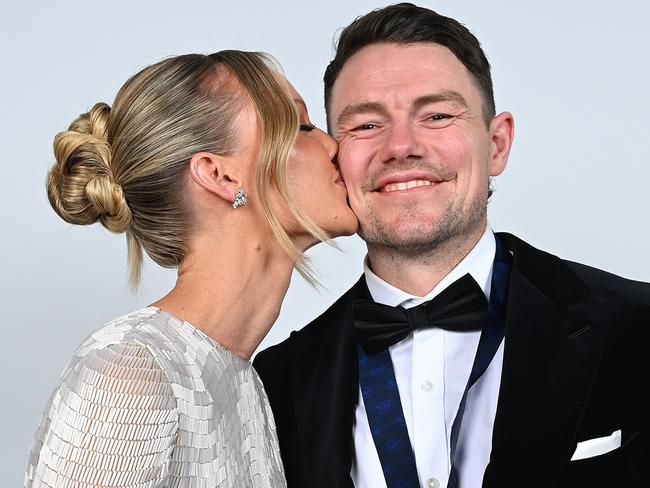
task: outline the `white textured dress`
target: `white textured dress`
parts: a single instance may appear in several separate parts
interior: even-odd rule
[[[64,371],[61,381],[49,400],[29,454],[25,483],[25,487],[136,487],[140,488],[177,487],[205,488],[218,487],[286,487],[273,418],[261,381],[249,362],[238,357],[188,323],[154,307],[147,307],[110,322],[93,333],[80,347]]]

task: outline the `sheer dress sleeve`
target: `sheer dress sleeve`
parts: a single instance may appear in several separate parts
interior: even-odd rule
[[[178,427],[178,414],[176,400],[169,381],[149,351],[141,345],[130,343],[120,343],[85,352],[81,357],[74,358],[49,401],[38,429],[29,456],[25,485],[30,488],[43,487],[87,487],[91,486],[152,488],[165,486],[168,481],[169,465]]]

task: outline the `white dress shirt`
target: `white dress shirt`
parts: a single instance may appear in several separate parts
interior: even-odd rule
[[[446,488],[451,468],[450,451],[450,438],[452,425],[471,371],[480,336],[480,331],[460,332],[431,328],[416,331],[405,339],[389,348],[408,432],[415,455],[420,486],[427,488]],[[490,456],[493,427],[500,383],[503,355],[503,341],[493,360],[483,375],[469,391],[456,451],[460,488],[479,488]],[[492,230],[488,227],[472,251],[425,297],[413,296],[387,283],[373,273],[365,262],[365,276],[370,293],[377,303],[410,308],[433,298],[468,272],[482,288],[489,299],[493,261],[497,247]],[[359,388],[359,401],[356,411],[353,432],[355,451],[351,473],[356,488],[385,488],[386,484],[369,426],[362,395]]]

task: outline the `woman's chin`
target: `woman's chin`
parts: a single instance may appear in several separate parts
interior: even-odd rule
[[[346,212],[334,214],[327,219],[317,219],[316,223],[329,237],[329,239],[354,235],[358,229],[359,223],[355,214],[348,208]],[[298,234],[292,234],[292,240],[303,252],[321,242],[305,231]]]
[[[331,228],[325,228],[326,232],[333,238],[340,237],[350,236],[356,233],[359,225],[358,221],[355,215],[350,211],[349,213],[350,215],[341,216],[335,219],[332,223]]]

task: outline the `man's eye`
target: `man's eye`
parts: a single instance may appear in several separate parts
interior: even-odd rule
[[[366,123],[368,124],[363,124],[355,128],[354,130],[371,130],[376,128],[376,125],[371,123]]]
[[[446,114],[435,114],[431,116],[430,115],[430,119],[434,121],[438,121],[445,120],[451,118],[451,116]]]
[[[314,124],[308,123],[310,124],[302,123],[301,123],[299,127],[299,129],[300,131],[309,132],[313,131],[316,127]]]

